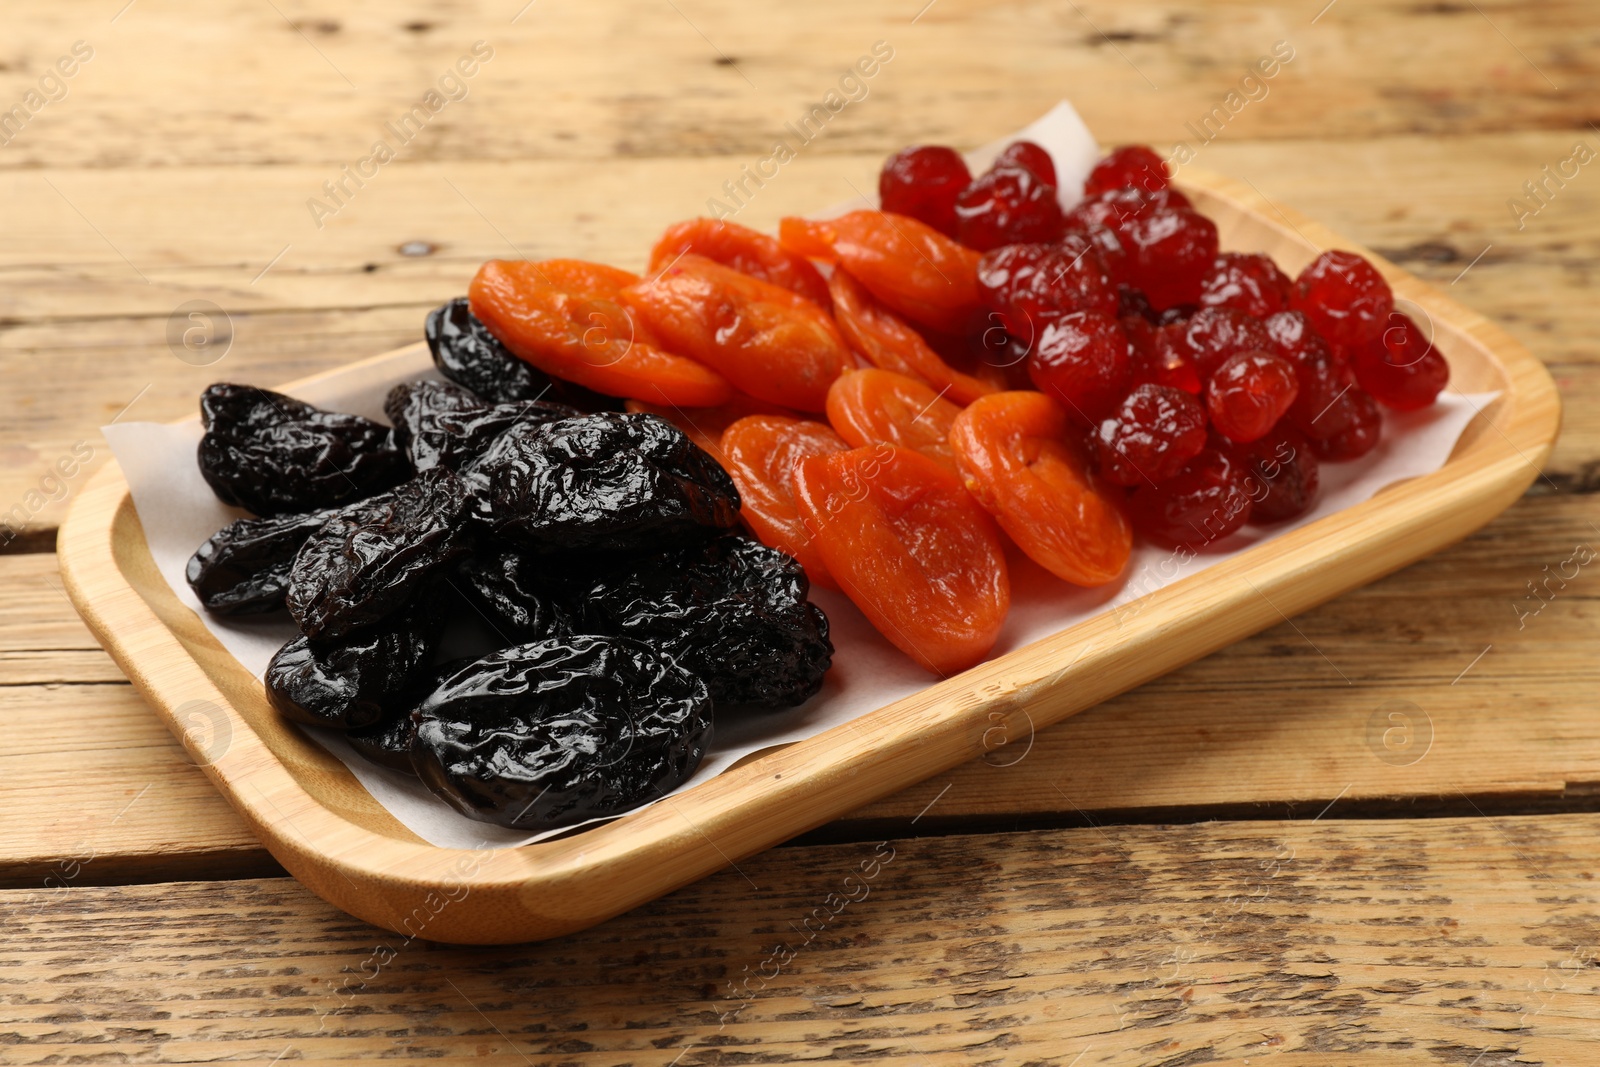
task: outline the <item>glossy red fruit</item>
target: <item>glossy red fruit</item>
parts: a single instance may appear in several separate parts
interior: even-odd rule
[[[1103,417],[1125,396],[1131,380],[1131,345],[1117,320],[1096,312],[1079,312],[1064,316],[1046,327],[1037,340],[1029,357],[1029,374],[1037,389],[1053,397],[1079,424],[1091,424]]]
[[[1025,167],[1010,166],[993,169],[972,182],[957,198],[955,209],[957,239],[969,248],[984,251],[1015,243],[1051,243],[1059,240],[1064,231],[1063,215],[1054,188]]]
[[[1378,341],[1355,350],[1351,366],[1361,387],[1386,406],[1403,411],[1415,410],[1432,405],[1449,380],[1449,366],[1425,332],[1408,316],[1396,311]]]
[[[1296,432],[1279,428],[1254,442],[1236,447],[1233,454],[1246,469],[1246,490],[1252,502],[1251,521],[1258,523],[1280,522],[1303,515],[1316,502],[1320,488],[1320,465],[1307,440]]]
[[[1333,413],[1345,428],[1338,432],[1324,437],[1311,437],[1311,447],[1319,458],[1335,462],[1351,460],[1364,455],[1376,446],[1381,437],[1382,417],[1374,398],[1359,388],[1351,387],[1333,405]]]
[[[1100,422],[1096,440],[1100,471],[1110,481],[1125,487],[1161,483],[1172,478],[1205,447],[1207,440],[1205,413],[1195,396],[1181,390],[1154,384],[1143,384],[1128,394],[1114,414]]]
[[[1194,395],[1202,391],[1202,382],[1185,341],[1183,324],[1160,326],[1138,316],[1128,316],[1121,320],[1133,348],[1132,382],[1135,386],[1149,383],[1173,387]]]
[[[1332,345],[1354,348],[1377,341],[1393,310],[1393,297],[1390,288],[1379,272],[1361,255],[1341,250],[1331,250],[1321,254],[1299,274],[1291,288],[1290,307],[1305,313],[1318,332]]]
[[[1218,233],[1214,223],[1193,210],[1178,209],[1156,212],[1133,220],[1121,233],[1123,245],[1129,253],[1128,280],[1145,292],[1153,308],[1159,311],[1178,305],[1197,303],[1203,279],[1218,252]]]
[[[1235,532],[1250,519],[1251,507],[1243,464],[1223,450],[1207,446],[1172,479],[1155,486],[1146,485],[1134,491],[1128,506],[1135,530],[1162,544],[1199,551]]]
[[[888,158],[880,172],[879,193],[882,210],[916,218],[949,237],[956,237],[955,205],[957,197],[972,181],[968,167],[958,152],[945,146],[922,145],[906,147]]]
[[[1093,196],[1087,196],[1071,209],[1065,217],[1068,229],[1077,229],[1097,225],[1120,231],[1139,218],[1162,211],[1193,208],[1187,197],[1175,189],[1163,188],[1152,192],[1137,188],[1127,187],[1106,190]]]
[[[1116,292],[1095,250],[1080,242],[1073,245],[1010,244],[987,252],[979,263],[977,276],[980,297],[1012,335],[1030,342],[1051,322],[1065,314],[1081,311],[1094,311],[1114,316],[1117,306]]]
[[[1267,349],[1282,358],[1293,367],[1298,385],[1298,394],[1287,416],[1289,423],[1309,438],[1332,437],[1348,428],[1355,416],[1355,408],[1340,401],[1346,392],[1356,387],[1355,378],[1348,368],[1334,357],[1328,345],[1316,332],[1305,315],[1297,311],[1285,311],[1268,317],[1264,322],[1268,340]]]
[[[1021,166],[1031,171],[1043,182],[1052,186],[1058,185],[1056,170],[1052,158],[1043,147],[1031,141],[1019,140],[1008,145],[995,160],[991,169],[1009,166]]]
[[[1133,187],[1152,192],[1168,187],[1170,172],[1161,157],[1148,146],[1130,145],[1116,148],[1094,166],[1085,182],[1085,195],[1093,195],[1116,188]]]
[[[1298,392],[1298,383],[1293,368],[1284,360],[1263,350],[1256,349],[1236,354],[1222,363],[1210,377],[1206,387],[1206,409],[1216,430],[1234,442],[1252,442],[1266,435],[1290,408]]]
[[[1217,257],[1202,284],[1199,302],[1201,306],[1231,307],[1258,318],[1264,318],[1287,309],[1291,281],[1268,256],[1257,254],[1223,252]]]
[[[1199,309],[1181,327],[1183,343],[1201,378],[1208,378],[1225,361],[1238,353],[1258,349],[1272,351],[1271,340],[1263,323],[1241,311],[1226,306]]]

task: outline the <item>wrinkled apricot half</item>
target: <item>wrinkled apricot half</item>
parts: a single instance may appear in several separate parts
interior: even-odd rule
[[[737,271],[790,290],[828,309],[831,300],[827,284],[814,266],[807,260],[784,249],[776,238],[734,222],[701,217],[671,225],[651,250],[648,273],[655,274],[670,265],[683,253],[698,254]]]
[[[833,299],[834,318],[846,340],[855,351],[876,367],[920,379],[958,404],[965,405],[980,396],[996,391],[996,385],[963,373],[946,363],[919,333],[869,292],[847,272],[835,269],[827,282]]]
[[[794,494],[793,468],[804,459],[846,451],[850,446],[826,425],[816,421],[768,415],[752,415],[732,423],[723,434],[720,450],[724,464],[740,493],[742,517],[760,541],[798,559],[814,584],[837,588],[800,515]]]
[[[955,471],[955,463],[949,439],[950,428],[961,409],[915,378],[875,368],[848,372],[835,381],[828,393],[826,409],[829,421],[839,436],[857,448],[882,441],[915,449]]]

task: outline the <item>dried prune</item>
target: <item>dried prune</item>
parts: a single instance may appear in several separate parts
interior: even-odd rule
[[[435,572],[469,549],[471,495],[465,482],[447,469],[434,467],[391,492],[345,508],[312,534],[300,550],[292,567],[286,603],[303,633],[313,638],[337,639],[360,627],[374,624],[421,592]]]
[[[541,398],[551,387],[551,379],[541,371],[510,353],[471,312],[467,297],[459,297],[429,312],[425,324],[425,337],[435,365],[443,375],[486,400],[497,403]]]
[[[496,554],[468,556],[459,564],[460,590],[481,613],[506,644],[526,642],[565,635],[571,628],[567,612],[560,607],[558,593],[540,573],[542,566],[539,560],[514,551],[504,551]]]
[[[197,451],[202,475],[221,501],[265,516],[309,512],[361,499],[393,487],[409,475],[404,458],[393,446],[388,428],[356,415],[325,411],[281,394],[251,386],[217,383],[207,388],[201,397],[202,422],[206,430]]]
[[[736,534],[637,560],[602,576],[580,596],[584,620],[597,631],[637,639],[668,655],[706,682],[716,707],[748,705],[779,709],[799,705],[819,691],[833,654],[826,615],[806,599],[809,584],[803,569],[791,556]]]
[[[300,635],[283,646],[270,661],[264,680],[269,701],[282,715],[299,722],[342,729],[362,728],[377,723],[393,710],[392,702],[411,688],[424,672],[437,642],[438,627],[429,607],[419,603],[389,622],[354,633],[341,641],[323,642]]]
[[[372,725],[347,732],[345,738],[356,752],[373,763],[407,773],[415,774],[411,759],[411,749],[417,727],[410,714],[410,708],[400,713],[388,715]]]
[[[238,520],[214,534],[193,554],[186,567],[186,580],[204,607],[213,614],[238,615],[269,612],[283,607],[291,568],[296,554],[307,538],[335,513],[332,509],[310,513]]]
[[[496,438],[518,423],[543,423],[582,414],[575,407],[532,399],[490,405],[456,384],[427,380],[396,385],[387,395],[384,410],[393,425],[394,444],[406,455],[415,470],[422,471],[439,465],[457,470],[463,463],[481,454]]]
[[[738,520],[739,496],[728,473],[679,429],[654,415],[603,413],[538,425],[520,424],[500,437],[468,470],[488,483],[483,503],[496,535],[531,550],[629,551],[654,549],[695,539],[712,529],[732,526]]]
[[[711,701],[705,683],[663,653],[628,639],[578,636],[517,645],[482,657],[445,680],[415,711],[417,732],[412,751],[414,768],[430,790],[468,818],[528,830],[559,828],[591,818],[616,815],[673,789],[696,770],[709,744],[713,726]]]

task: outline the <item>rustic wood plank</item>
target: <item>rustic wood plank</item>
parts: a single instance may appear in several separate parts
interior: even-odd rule
[[[14,936],[0,1003],[8,1063],[52,1062],[81,1055],[85,1041],[102,1060],[314,1059],[478,1057],[504,1063],[697,1065],[827,1058],[841,1062],[1157,1064],[1232,1062],[1285,1053],[1309,1063],[1347,1063],[1363,1052],[1397,1064],[1585,1063],[1600,1016],[1594,969],[1600,926],[1592,847],[1600,815],[1537,818],[1289,822],[1091,829],[778,849],[579,935],[530,946],[458,949],[392,935],[347,918],[286,879],[94,889],[78,887],[69,866],[46,888],[0,892],[0,916]],[[420,909],[416,931],[425,937],[429,909]]]

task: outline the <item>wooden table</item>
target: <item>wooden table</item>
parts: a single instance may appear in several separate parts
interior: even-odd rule
[[[1575,144],[1595,154],[1600,12],[1582,1],[1292,4],[825,2],[791,5],[675,0],[602,5],[514,0],[316,6],[304,0],[11,3],[0,17],[0,109],[23,105],[0,146],[0,444],[4,598],[0,600],[0,916],[4,921],[0,1062],[486,1057],[509,1063],[682,1064],[884,1059],[920,1063],[1189,1064],[1289,1056],[1306,1063],[1520,1064],[1593,1062],[1600,966],[1598,564],[1578,565],[1600,541],[1596,271],[1600,170],[1572,162]],[[110,419],[173,419],[217,378],[273,383],[401,345],[485,257],[579,255],[634,267],[665,222],[702,212],[881,40],[894,55],[738,215],[758,227],[870,186],[884,153],[915,140],[974,146],[1070,97],[1106,141],[1191,142],[1199,165],[1237,176],[1384,253],[1506,326],[1549,364],[1566,400],[1567,428],[1545,473],[1517,506],[1459,546],[1045,732],[1015,766],[966,766],[582,935],[489,951],[408,942],[337,913],[279,871],[100,651],[63,596],[51,548],[66,501],[108,453],[96,429]],[[480,40],[492,50],[402,150],[358,188],[343,175]],[[865,857],[893,853],[870,892],[807,940],[800,925]],[[1283,40],[1294,58],[1219,113],[1251,65]],[[209,329],[211,366],[181,344],[187,328]],[[211,301],[226,317],[189,318],[189,301]]]

